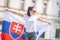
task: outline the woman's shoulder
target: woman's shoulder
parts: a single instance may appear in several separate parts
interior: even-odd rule
[[[24,14],[24,17],[28,17],[28,15],[26,14]]]

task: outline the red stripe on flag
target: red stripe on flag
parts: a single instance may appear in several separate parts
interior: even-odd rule
[[[13,40],[10,36],[10,35],[3,32],[2,32],[1,36],[2,40]],[[22,38],[17,38],[19,39],[14,39],[17,40],[25,40]]]
[[[2,40],[12,40],[12,39],[9,34],[3,33],[1,35]]]

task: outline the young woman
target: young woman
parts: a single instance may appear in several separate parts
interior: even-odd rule
[[[26,29],[26,35],[25,40],[36,40],[36,35],[37,31],[36,30],[35,21],[37,20],[51,24],[50,23],[50,22],[45,19],[37,17],[35,14],[36,11],[34,7],[29,7],[26,15],[25,13],[24,15],[20,13],[20,11],[7,8],[6,9],[6,10],[14,13],[19,13],[17,14],[24,18],[25,22],[26,21],[25,25]]]

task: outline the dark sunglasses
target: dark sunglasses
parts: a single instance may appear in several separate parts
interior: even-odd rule
[[[34,9],[33,12],[36,12]]]

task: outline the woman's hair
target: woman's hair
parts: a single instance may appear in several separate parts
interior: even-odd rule
[[[35,7],[28,7],[27,15],[30,16],[30,12],[28,11],[30,11]]]

